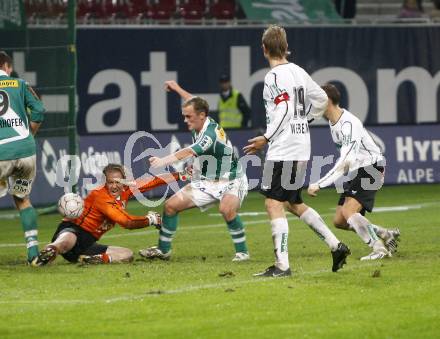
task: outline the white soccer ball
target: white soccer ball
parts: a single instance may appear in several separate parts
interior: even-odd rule
[[[73,193],[66,193],[59,199],[58,206],[58,210],[63,217],[70,219],[74,219],[78,217],[82,214],[84,207],[84,202],[80,195]]]

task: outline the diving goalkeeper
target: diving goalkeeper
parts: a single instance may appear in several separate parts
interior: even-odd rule
[[[118,164],[109,164],[103,170],[105,177],[105,185],[92,191],[84,200],[84,210],[81,216],[75,219],[63,219],[55,232],[51,243],[46,246],[32,262],[32,266],[41,266],[52,262],[59,253],[68,261],[73,263],[77,262],[89,264],[96,264],[129,262],[133,260],[133,253],[130,249],[121,247],[104,245],[96,242],[117,224],[129,230],[144,228],[150,226],[161,227],[161,217],[159,213],[151,212],[144,216],[134,216],[127,213],[125,209],[129,199],[134,195],[132,186],[136,186],[141,193],[148,191],[157,187],[183,178],[182,173],[170,173],[153,177],[147,180],[138,180],[132,183],[127,183],[124,167]]]

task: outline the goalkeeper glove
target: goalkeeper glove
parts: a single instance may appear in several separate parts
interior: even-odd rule
[[[149,225],[151,226],[155,226],[158,230],[159,229],[161,228],[162,220],[161,215],[158,213],[153,211],[149,211],[146,217],[149,221]]]

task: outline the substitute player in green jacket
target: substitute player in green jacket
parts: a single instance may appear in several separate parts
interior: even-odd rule
[[[193,136],[193,144],[163,158],[150,157],[149,161],[152,168],[158,168],[169,165],[177,161],[193,158],[194,162],[191,183],[185,186],[166,201],[164,206],[163,223],[160,233],[158,246],[151,247],[140,251],[140,255],[147,258],[169,259],[171,254],[171,242],[177,228],[178,220],[178,213],[191,208],[199,207],[202,211],[211,204],[219,202],[219,211],[225,220],[235,248],[235,255],[232,261],[244,261],[250,259],[246,244],[244,227],[238,212],[243,200],[247,194],[248,188],[247,178],[238,160],[233,151],[232,145],[223,129],[216,122],[208,116],[209,108],[208,103],[200,97],[194,97],[183,89],[174,81],[166,81],[167,89],[177,92],[185,101],[182,106],[182,114],[187,125]]]
[[[12,195],[16,206],[19,211],[27,248],[27,258],[29,262],[38,255],[37,226],[37,217],[35,209],[32,207],[29,196],[36,173],[36,148],[34,136],[44,118],[44,108],[41,102],[24,80],[10,77],[13,68],[11,56],[0,50],[0,198],[8,193]],[[27,114],[27,109],[31,113],[29,118]]]

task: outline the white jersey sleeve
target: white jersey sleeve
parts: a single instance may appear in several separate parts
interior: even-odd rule
[[[349,170],[351,164],[356,158],[359,149],[360,141],[360,135],[356,130],[353,134],[353,124],[347,120],[341,127],[341,132],[342,142],[340,152],[340,156],[333,168],[322,178],[318,182],[319,187],[323,188],[328,186],[332,184]]]
[[[266,110],[268,118],[267,119],[267,127],[264,135],[268,141],[274,140],[283,129],[283,125],[290,120],[289,113],[289,94],[287,88],[283,83],[283,79],[277,79],[277,74],[273,72],[269,72],[265,78],[264,87],[264,94]]]
[[[318,118],[322,117],[327,107],[328,102],[328,98],[324,90],[304,71],[304,76],[306,80],[307,88],[307,102],[310,103],[307,114],[311,114],[314,118]]]
[[[348,171],[353,171],[362,167],[368,166],[380,161],[383,159],[380,149],[374,142],[360,120],[348,111],[344,110],[338,122],[330,126],[333,141],[340,147],[340,156],[333,168],[316,183],[321,187],[326,187],[332,184]]]

